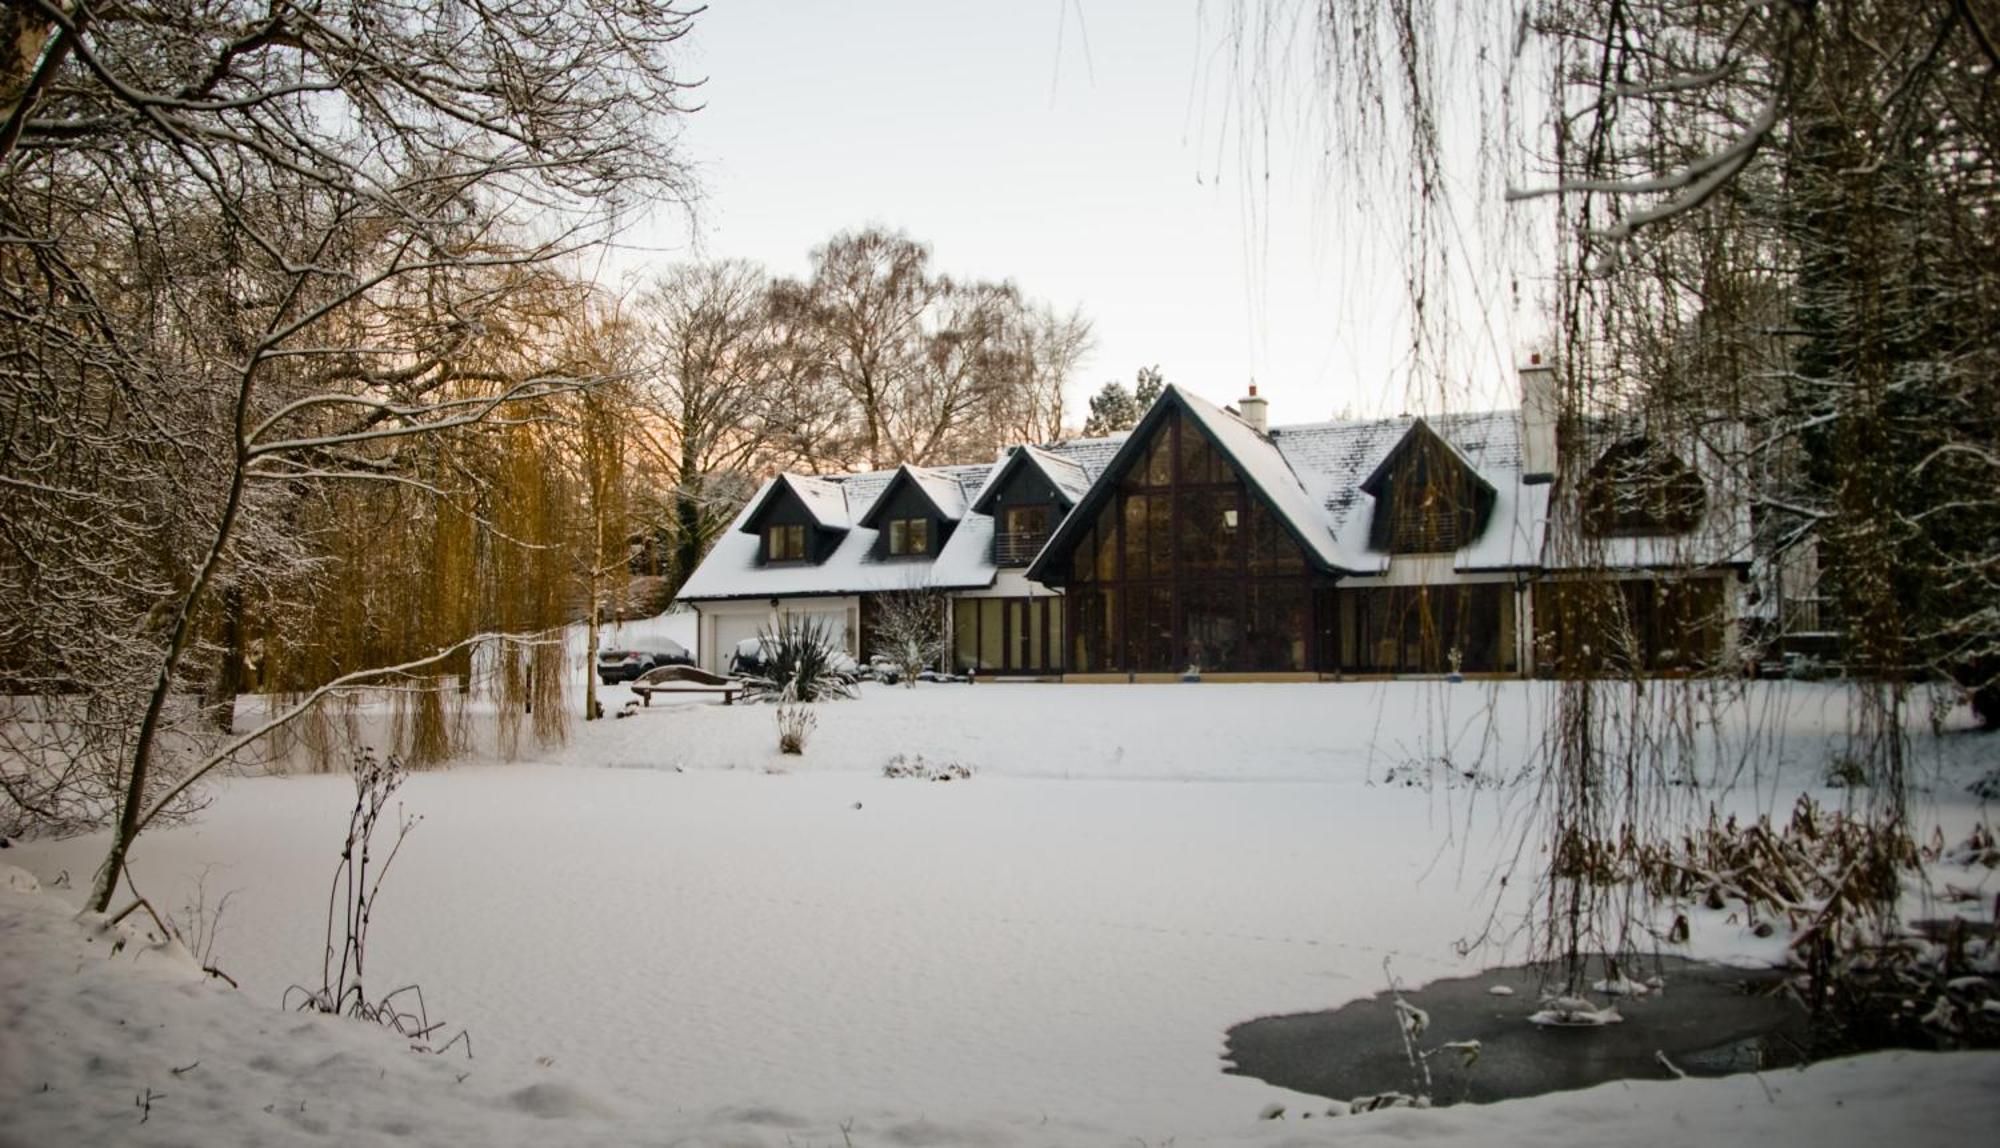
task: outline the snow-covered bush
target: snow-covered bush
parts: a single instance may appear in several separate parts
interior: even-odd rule
[[[1430,791],[1440,786],[1449,789],[1467,788],[1486,789],[1502,786],[1503,780],[1493,773],[1474,768],[1461,767],[1444,758],[1406,760],[1390,766],[1383,773],[1381,784]]]
[[[948,616],[950,597],[945,591],[930,586],[913,586],[908,588],[874,595],[875,619],[871,631],[874,658],[894,666],[904,686],[913,688],[925,670],[935,671],[949,651]]]
[[[1849,754],[1840,754],[1833,757],[1827,764],[1824,775],[1825,784],[1832,788],[1849,789],[1866,787],[1868,781],[1866,767],[1859,759]]]
[[[922,754],[907,755],[899,753],[891,759],[884,769],[884,777],[892,779],[913,778],[941,782],[957,780],[969,780],[974,772],[971,768],[957,762],[930,762]]]

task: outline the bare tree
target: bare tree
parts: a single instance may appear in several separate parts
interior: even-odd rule
[[[487,424],[530,427],[542,400],[592,384],[539,355],[499,353],[493,330],[512,300],[541,281],[535,269],[596,239],[628,205],[683,196],[688,186],[666,126],[682,109],[668,50],[689,29],[688,13],[641,0],[326,4],[172,0],[135,9],[32,0],[12,7],[0,53],[0,315],[8,540],[7,673],[89,720],[97,776],[88,782],[47,756],[0,765],[16,806],[87,821],[112,804],[116,834],[89,901],[107,907],[135,836],[221,759],[178,711],[220,591],[304,552],[290,511],[348,482],[436,492],[406,469],[421,444]],[[372,676],[350,665],[334,679],[351,686]],[[436,651],[403,667],[437,665]]]
[[[785,374],[792,363],[770,318],[769,277],[758,267],[741,261],[681,265],[662,272],[641,298],[636,311],[646,337],[639,399],[645,414],[640,440],[663,478],[669,583],[675,588],[691,574],[714,539],[754,487],[755,475],[764,463],[798,461],[787,447],[813,437],[809,421],[793,418],[802,397]]]
[[[811,340],[810,352],[816,367],[849,397],[859,426],[859,446],[869,466],[877,469],[897,463],[889,419],[901,396],[918,385],[928,344],[926,316],[950,290],[950,283],[930,274],[928,248],[899,233],[873,229],[839,235],[812,253],[812,274],[807,284],[779,284],[775,297],[778,305]]]
[[[1065,435],[1066,388],[1078,365],[1094,345],[1091,325],[1078,309],[1063,315],[1045,304],[1028,303],[1017,314],[1006,337],[1007,352],[1020,376],[1015,384],[997,394],[996,408],[986,420],[996,433],[990,445],[993,452],[1018,443],[1050,443]]]
[[[1089,326],[1078,312],[1063,316],[1029,301],[1010,283],[958,281],[931,271],[929,248],[900,233],[871,229],[837,236],[813,254],[813,272],[805,283],[780,282],[774,289],[774,319],[790,331],[806,372],[845,396],[856,450],[871,468],[986,460],[1011,441],[1046,441],[1060,435],[1067,378],[1090,344]]]

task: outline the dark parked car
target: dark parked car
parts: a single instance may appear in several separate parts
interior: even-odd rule
[[[694,659],[683,646],[670,640],[663,639],[644,646],[600,650],[597,661],[597,670],[600,680],[606,685],[631,681],[649,670],[665,665],[694,665]]]

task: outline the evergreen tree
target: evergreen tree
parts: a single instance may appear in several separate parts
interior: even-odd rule
[[[1158,365],[1138,369],[1133,389],[1115,381],[1106,383],[1089,401],[1090,412],[1083,429],[1084,436],[1098,437],[1132,429],[1159,397],[1166,384]]]

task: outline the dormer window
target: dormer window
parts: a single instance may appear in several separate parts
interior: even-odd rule
[[[1678,458],[1640,437],[1611,446],[1586,475],[1583,486],[1583,522],[1588,533],[1608,537],[1680,534],[1695,528],[1707,506],[1704,486],[1700,476]]]
[[[1050,529],[1051,509],[1048,505],[1008,506],[1004,511],[1004,532],[1013,535],[1046,537]]]
[[[767,562],[803,561],[807,558],[805,528],[803,524],[768,525],[764,533]]]
[[[1495,492],[1454,447],[1447,443],[1421,418],[1360,487],[1377,501],[1370,531],[1370,548],[1394,554],[1438,554],[1459,550],[1480,536],[1494,502]]]
[[[1432,486],[1421,489],[1401,491],[1393,503],[1393,516],[1389,549],[1393,553],[1433,553],[1456,551],[1465,541],[1461,534],[1465,521],[1448,489]]]
[[[887,530],[889,543],[888,551],[891,556],[916,556],[930,553],[930,523],[927,518],[895,518],[888,523]]]

